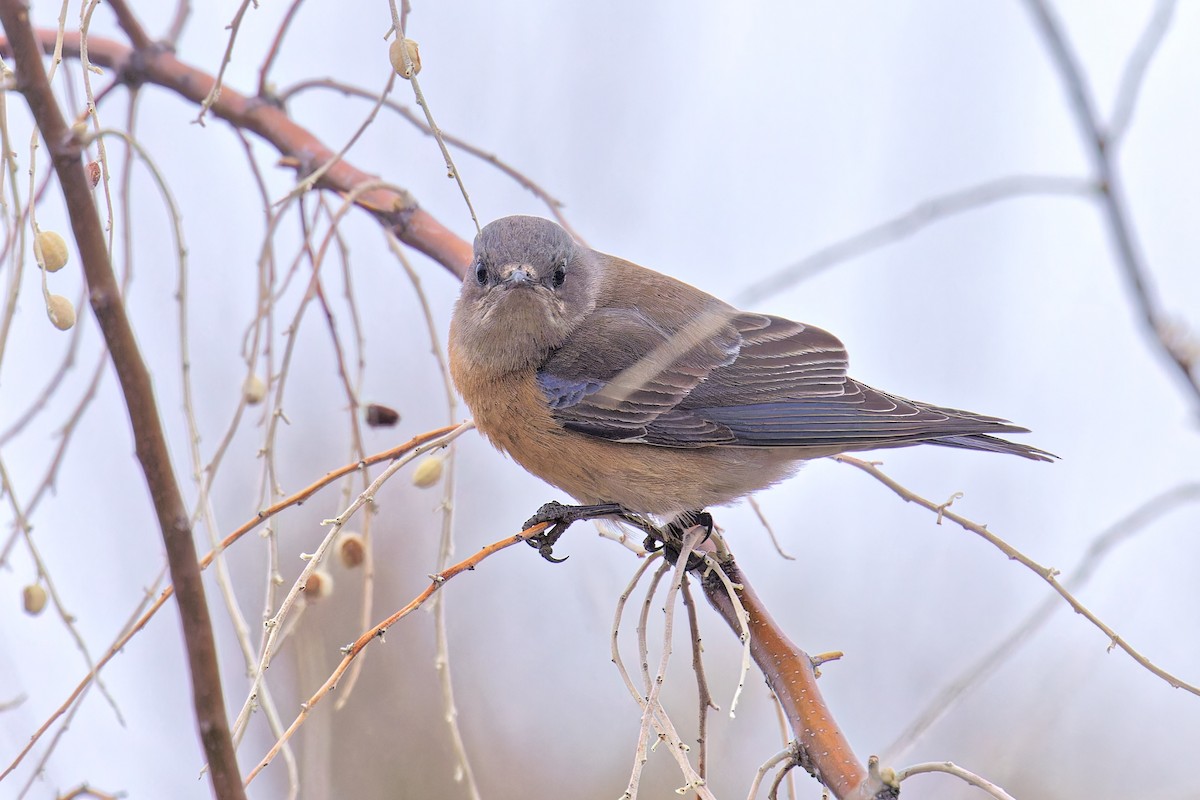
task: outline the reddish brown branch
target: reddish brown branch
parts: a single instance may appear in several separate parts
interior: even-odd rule
[[[219,97],[211,106],[211,113],[239,128],[253,132],[276,148],[284,160],[302,175],[309,174],[334,158],[335,152],[318,140],[310,131],[291,120],[285,111],[267,99],[248,97],[224,85]],[[471,245],[419,207],[415,199],[406,192],[376,188],[356,194],[355,203],[391,229],[399,240],[428,256],[461,279],[473,254]],[[117,72],[123,81],[134,85],[151,84],[168,89],[198,105],[205,99],[215,82],[213,76],[180,61],[165,47],[154,44],[134,50],[113,40],[88,36],[88,55],[91,62]],[[380,180],[342,159],[326,171],[315,186],[347,196],[357,187]],[[44,52],[52,52],[57,31],[39,30],[33,33]],[[66,56],[79,56],[79,33],[66,33],[62,49]],[[0,41],[0,52],[8,56],[13,50],[7,41]]]
[[[851,798],[872,798],[887,800],[898,796],[898,789],[870,779],[868,772],[854,754],[817,687],[814,664],[805,652],[790,641],[766,610],[764,605],[734,561],[730,559],[722,565],[729,579],[739,586],[738,596],[749,617],[751,655],[784,709],[797,741],[800,764],[840,800]],[[712,573],[700,579],[707,600],[738,635],[742,630],[736,611],[723,582]],[[703,549],[715,552],[710,542]]]
[[[211,771],[214,791],[222,799],[244,798],[224,705],[213,633],[187,511],[171,465],[149,375],[124,308],[119,288],[108,254],[105,237],[81,156],[82,148],[71,134],[49,84],[42,60],[43,44],[34,36],[26,5],[18,0],[0,0],[0,17],[15,59],[17,88],[24,95],[49,151],[64,197],[86,277],[91,304],[118,376],[132,427],[136,451],[157,515],[178,600],[191,677],[197,725]]]

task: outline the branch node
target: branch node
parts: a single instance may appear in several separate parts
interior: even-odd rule
[[[945,511],[957,500],[961,499],[965,496],[963,492],[959,491],[953,493],[947,501],[937,507],[937,517],[936,524],[941,525],[942,523]]]

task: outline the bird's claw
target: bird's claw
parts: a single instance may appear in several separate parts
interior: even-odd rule
[[[552,563],[562,563],[567,557],[558,558],[553,555],[553,548],[559,539],[573,523],[582,520],[611,516],[632,517],[624,508],[616,504],[580,505],[572,506],[552,501],[541,506],[535,514],[524,523],[523,530],[539,524],[550,523],[544,531],[528,538],[527,543],[536,549],[543,558]]]
[[[664,534],[656,549],[663,549],[668,560],[672,563],[676,562],[680,554],[680,548],[686,531],[697,526],[704,528],[704,536],[696,545],[704,543],[711,537],[714,529],[714,522],[712,516],[705,510],[682,513],[664,528]],[[689,555],[687,570],[696,570],[704,563],[704,557],[693,553]],[[654,537],[648,537],[648,545]]]

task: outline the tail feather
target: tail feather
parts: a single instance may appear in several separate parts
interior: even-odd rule
[[[1027,445],[1010,441],[986,434],[972,434],[966,435],[952,436],[926,440],[924,443],[958,448],[1016,455],[1037,461],[1050,462],[1060,459],[1055,454]]]

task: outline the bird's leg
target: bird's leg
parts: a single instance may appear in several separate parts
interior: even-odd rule
[[[667,560],[671,563],[675,563],[679,557],[684,535],[691,528],[697,526],[704,528],[705,534],[701,542],[707,541],[714,529],[714,522],[711,514],[703,510],[685,512],[677,516],[661,531],[657,540],[652,536],[648,536],[646,544],[648,550],[653,545],[659,545],[653,549],[664,549]],[[687,570],[697,569],[703,562],[703,558],[693,554],[688,558]]]
[[[648,533],[651,531],[658,532],[657,528],[647,520],[629,511],[619,504],[611,503],[591,505],[566,505],[553,501],[542,505],[535,515],[524,523],[523,530],[541,523],[553,523],[542,532],[527,539],[530,546],[535,547],[543,558],[554,563],[565,561],[566,557],[558,558],[553,555],[553,547],[566,530],[575,522],[582,520],[611,517],[624,521]]]

